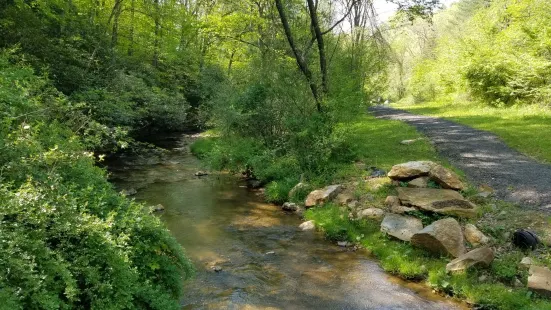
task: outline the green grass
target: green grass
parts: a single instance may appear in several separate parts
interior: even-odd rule
[[[440,160],[437,156],[436,151],[428,141],[424,139],[409,145],[404,145],[400,144],[401,141],[411,139],[424,138],[413,127],[399,121],[391,121],[378,119],[370,115],[366,115],[354,122],[341,125],[338,129],[347,131],[347,141],[355,147],[358,157],[363,161],[370,166],[374,166],[388,171],[394,165],[398,163],[415,160],[431,160],[439,162]]]
[[[551,163],[551,139],[549,139],[549,133],[551,133],[551,108],[533,105],[529,106],[518,106],[503,108],[497,108],[485,106],[473,103],[467,103],[445,102],[442,101],[438,102],[430,102],[412,105],[404,104],[398,104],[394,107],[405,109],[413,113],[446,118],[475,128],[488,131],[497,135],[510,146],[534,158],[544,162]]]
[[[500,282],[504,276],[508,278],[516,276],[518,272],[516,268],[517,260],[511,260],[523,256],[518,252],[514,252],[496,260],[496,264],[490,269],[471,269],[467,273],[457,274],[446,274],[445,266],[449,259],[433,256],[422,250],[413,247],[408,243],[390,239],[379,232],[380,223],[372,220],[353,221],[348,219],[348,213],[332,203],[327,205],[306,210],[305,216],[306,220],[314,220],[318,228],[324,232],[329,240],[336,241],[342,241],[346,240],[359,243],[371,252],[380,262],[381,266],[384,270],[407,280],[424,281],[435,290],[467,301],[478,306],[482,309],[503,309],[507,310],[528,309],[551,309],[551,302],[535,297],[525,288],[513,288]],[[483,281],[478,279],[484,274],[488,277]]]
[[[203,159],[212,151],[215,146],[217,138],[213,137],[209,137],[205,138],[200,138],[194,141],[190,146],[190,150],[193,155],[201,159]]]
[[[465,274],[447,274],[444,269],[449,259],[430,255],[425,251],[413,247],[408,243],[388,238],[380,232],[380,222],[369,220],[355,221],[349,219],[348,212],[331,203],[322,207],[318,207],[307,210],[305,214],[306,219],[315,221],[317,227],[326,234],[327,239],[334,241],[342,241],[346,240],[358,243],[367,249],[380,260],[380,264],[385,271],[408,280],[423,281],[435,290],[450,295],[477,305],[482,309],[551,309],[551,302],[532,295],[526,288],[515,288],[510,285],[516,277],[526,281],[526,272],[518,269],[517,264],[523,253],[509,248],[505,253],[498,253],[495,261],[490,268],[471,269]],[[340,129],[347,133],[346,140],[356,147],[357,156],[369,166],[375,166],[387,170],[397,163],[413,160],[431,160],[449,166],[445,161],[438,157],[435,150],[427,140],[421,140],[409,145],[402,145],[399,141],[423,137],[413,127],[398,121],[380,120],[368,115],[357,121],[343,125]],[[491,208],[492,200],[478,201],[487,215],[476,224],[488,234],[490,228],[500,226],[505,231],[512,231],[518,227],[539,226],[543,225],[534,223],[534,214],[520,214],[521,210],[514,206],[503,206],[499,203],[498,208]],[[395,187],[385,181],[379,184],[370,179],[354,190],[354,195],[360,197],[367,195],[374,197],[373,205],[382,205],[386,196],[395,194]],[[502,247],[508,245],[510,240],[501,237],[503,231],[499,230],[495,246]],[[439,218],[426,214],[421,214],[425,225]],[[499,218],[502,210],[507,210],[506,218]],[[467,196],[476,194],[476,190],[464,192]],[[478,279],[483,275],[488,278],[483,281]],[[355,176],[343,172],[343,176]],[[496,226],[496,221],[502,224]]]

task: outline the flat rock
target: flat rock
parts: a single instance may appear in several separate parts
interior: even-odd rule
[[[483,234],[475,225],[471,224],[466,224],[465,226],[464,235],[466,240],[474,246],[476,247],[480,245],[484,245],[489,243],[490,242],[490,238]]]
[[[536,266],[532,265],[529,270],[529,274],[527,288],[543,296],[551,297],[551,272],[547,267]]]
[[[456,190],[464,190],[466,187],[464,183],[460,179],[458,175],[454,172],[440,165],[436,164],[431,167],[429,174],[431,179],[438,183],[438,184],[444,188]]]
[[[428,177],[418,177],[408,182],[408,187],[417,188],[426,188],[428,187],[428,183],[430,180],[430,178]]]
[[[432,167],[435,163],[428,161],[413,161],[404,163],[393,166],[391,170],[387,175],[390,178],[394,180],[399,180],[410,179],[422,176],[428,175]]]
[[[331,201],[342,191],[343,187],[342,185],[331,185],[321,189],[315,190],[310,193],[307,197],[305,201],[305,207],[308,208]]]
[[[465,248],[463,235],[460,224],[453,218],[446,218],[434,222],[415,234],[411,238],[411,243],[414,245],[425,249],[432,253],[442,255],[447,255],[455,257],[459,257],[465,253]]]
[[[452,261],[446,265],[446,272],[455,272],[464,271],[473,266],[478,265],[488,267],[494,259],[494,251],[490,248],[485,247],[481,248],[475,249],[467,253],[460,256]]]
[[[315,230],[315,222],[312,220],[304,222],[298,226],[303,231],[308,231]]]
[[[384,218],[381,224],[381,232],[385,233],[389,235],[404,241],[410,241],[412,236],[417,232],[423,229],[423,226],[421,220],[417,218],[409,216],[405,216],[394,214],[387,214]]]
[[[477,209],[474,204],[464,199],[462,195],[455,191],[444,189],[420,188],[401,188],[397,188],[399,199],[403,205],[417,207],[424,210],[449,215],[468,217],[474,217],[477,213]]]
[[[385,213],[382,209],[376,208],[368,208],[363,210],[362,210],[357,213],[357,218],[360,219],[368,218],[371,219],[382,219]]]

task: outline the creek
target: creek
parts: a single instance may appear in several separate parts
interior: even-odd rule
[[[120,189],[137,189],[135,199],[150,205],[162,204],[166,210],[157,214],[185,250],[197,269],[195,277],[185,283],[181,309],[430,309],[464,309],[464,306],[432,293],[430,289],[420,284],[408,283],[388,275],[379,267],[376,261],[363,251],[338,246],[326,241],[320,232],[303,232],[298,229],[301,220],[295,215],[285,213],[278,207],[264,202],[259,192],[249,190],[234,176],[227,174],[213,174],[197,178],[194,173],[203,168],[199,160],[189,153],[190,138],[178,135],[156,139],[155,143],[168,151],[138,156],[122,156],[108,162],[112,182]]]

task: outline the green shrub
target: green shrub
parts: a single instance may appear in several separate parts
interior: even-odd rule
[[[105,171],[95,166],[94,154],[86,151],[76,129],[87,132],[86,126],[95,123],[79,113],[79,109],[49,85],[47,80],[34,75],[32,70],[24,66],[10,63],[8,54],[0,54],[0,195],[0,253],[0,296],[11,296],[0,306],[12,309],[178,309],[183,280],[191,275],[193,268],[179,245],[157,218],[145,212],[145,206],[124,198],[107,182]]]

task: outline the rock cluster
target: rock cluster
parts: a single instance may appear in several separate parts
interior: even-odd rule
[[[456,258],[447,265],[447,272],[454,272],[463,271],[475,265],[487,266],[494,260],[494,251],[488,247],[480,248],[467,252],[466,246],[466,240],[474,247],[488,244],[491,240],[472,224],[466,224],[464,232],[458,221],[451,217],[437,220],[424,228],[420,219],[405,214],[416,211],[425,212],[457,217],[474,217],[478,212],[477,206],[464,198],[458,191],[467,187],[454,172],[440,165],[430,161],[414,161],[393,166],[388,175],[398,186],[407,183],[407,187],[397,187],[398,196],[388,196],[385,201],[385,205],[391,213],[386,215],[381,225],[381,231],[393,237],[408,242],[431,253]],[[442,188],[428,188],[432,184],[437,184]]]
[[[427,182],[430,180],[434,181],[444,188],[456,190],[463,190],[467,187],[454,172],[440,165],[430,161],[413,161],[393,166],[391,170],[388,174],[388,177],[394,180],[405,181],[411,181],[420,177],[428,177]],[[414,183],[422,182],[421,179]]]

